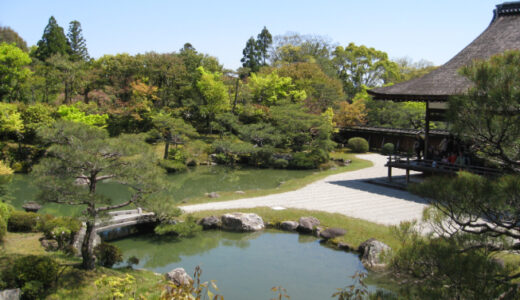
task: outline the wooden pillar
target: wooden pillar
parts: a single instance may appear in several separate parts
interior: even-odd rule
[[[430,159],[430,157],[428,157],[428,148],[430,143],[429,141],[430,121],[430,117],[429,100],[426,100],[426,105],[425,124],[425,137],[424,150],[423,157],[426,159]]]

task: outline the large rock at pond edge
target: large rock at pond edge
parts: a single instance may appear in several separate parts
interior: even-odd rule
[[[236,231],[256,231],[264,229],[265,227],[264,223],[261,217],[256,214],[250,213],[233,213],[229,214],[226,214],[221,217],[222,224],[222,228],[227,230]]]
[[[221,226],[221,222],[219,218],[215,216],[207,216],[209,217],[205,217],[200,220],[199,223],[203,228],[205,230],[212,229],[216,229],[220,227]]]
[[[283,221],[280,225],[280,229],[288,231],[295,231],[298,227],[298,222],[292,221]]]
[[[22,295],[21,289],[17,288],[18,289],[8,289],[1,291],[0,292],[0,300],[19,300],[21,297],[21,293]]]
[[[179,286],[184,285],[188,285],[193,283],[193,279],[189,276],[183,268],[177,268],[165,274],[165,276],[166,280],[171,281],[176,285]]]
[[[381,269],[386,267],[386,263],[383,260],[382,254],[390,252],[391,248],[387,245],[373,238],[371,238],[364,242],[359,245],[358,250],[361,254],[361,260],[364,266],[368,269]]]
[[[317,219],[313,217],[301,217],[299,220],[299,224],[297,230],[303,233],[312,233],[314,228],[320,225],[320,221]]]
[[[345,229],[337,228],[327,228],[319,233],[319,237],[320,237],[324,239],[331,239],[342,236],[346,234],[346,230]]]

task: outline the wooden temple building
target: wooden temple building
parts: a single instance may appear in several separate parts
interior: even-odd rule
[[[433,137],[430,128],[430,121],[442,120],[442,116],[447,108],[447,102],[450,96],[464,93],[473,85],[470,81],[458,73],[459,69],[471,63],[475,60],[487,60],[492,56],[510,50],[520,50],[520,0],[497,5],[490,24],[480,35],[448,62],[431,72],[419,78],[385,87],[375,88],[367,92],[376,100],[407,101],[418,101],[426,103],[425,149],[428,149],[432,137],[437,139],[447,132],[435,132]],[[394,134],[412,135],[417,132],[400,132],[394,129]],[[382,136],[389,135],[384,130],[378,129]],[[377,129],[361,129],[360,131],[370,132]],[[392,142],[389,138],[388,142]]]

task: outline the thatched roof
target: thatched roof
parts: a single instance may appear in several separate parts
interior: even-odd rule
[[[471,86],[471,82],[464,77],[458,74],[459,69],[475,60],[487,59],[496,54],[502,53],[507,50],[520,49],[520,1],[509,2],[498,5],[494,12],[494,16],[491,23],[486,30],[465,48],[449,61],[435,70],[419,78],[386,87],[377,88],[367,91],[376,99],[384,100],[407,101],[446,101],[450,95],[462,94]]]

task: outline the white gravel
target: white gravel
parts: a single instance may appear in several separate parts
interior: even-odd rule
[[[259,197],[219,202],[183,206],[182,209],[186,212],[208,210],[234,209],[260,207],[285,208],[293,208],[323,211],[333,213],[338,213],[348,216],[386,225],[395,225],[403,221],[416,219],[420,220],[424,209],[427,205],[425,200],[408,192],[385,187],[364,182],[365,179],[383,177],[387,176],[386,157],[378,154],[364,154],[357,157],[372,161],[375,166],[359,170],[332,175],[312,183],[298,190]],[[394,169],[392,175],[404,175],[404,170]]]

